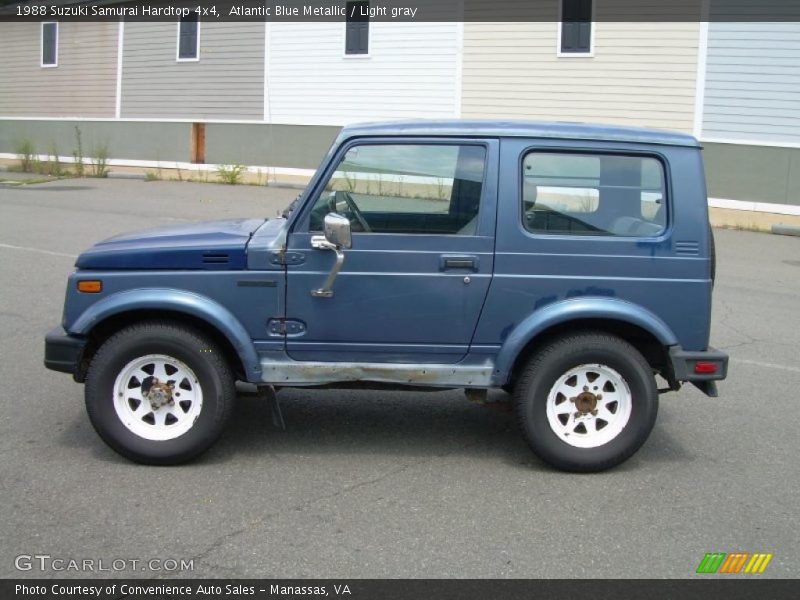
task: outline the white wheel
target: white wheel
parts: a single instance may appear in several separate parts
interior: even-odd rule
[[[546,406],[547,419],[552,430],[565,443],[578,448],[596,448],[613,440],[620,434],[627,424],[631,415],[632,395],[627,382],[617,371],[608,366],[600,364],[583,364],[571,369],[558,378],[549,393]]]
[[[201,413],[203,402],[203,392],[196,375],[186,364],[172,357],[161,354],[149,354],[130,361],[119,372],[113,385],[114,395],[113,403],[118,418],[129,431],[143,439],[155,441],[173,440],[189,431]]]

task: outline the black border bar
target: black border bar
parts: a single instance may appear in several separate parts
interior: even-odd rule
[[[176,0],[172,2],[139,0],[30,0],[16,1],[0,0],[0,21],[37,21],[48,20],[71,21],[172,21],[193,11],[204,21],[252,21],[343,22],[348,11],[365,4],[338,0]],[[796,0],[594,0],[593,21],[638,22],[800,22],[800,3]],[[370,20],[390,22],[470,22],[550,22],[559,20],[561,0],[369,0]]]

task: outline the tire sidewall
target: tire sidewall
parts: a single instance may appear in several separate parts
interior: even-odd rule
[[[599,470],[616,465],[628,458],[643,444],[652,429],[656,417],[658,396],[653,376],[643,358],[632,348],[635,355],[616,345],[587,344],[582,347],[576,344],[566,345],[539,363],[536,374],[520,399],[523,413],[522,423],[527,437],[534,450],[547,461],[562,468],[583,471]],[[631,411],[628,421],[622,430],[615,438],[600,446],[589,448],[575,447],[562,440],[553,430],[547,416],[547,401],[552,388],[560,377],[573,368],[588,364],[605,365],[617,371],[628,386],[631,394]]]
[[[209,359],[217,350],[209,344],[197,344],[201,340],[191,335],[182,335],[180,331],[164,329],[156,336],[133,331],[110,340],[93,361],[86,382],[86,397],[87,409],[93,425],[102,438],[116,451],[133,460],[145,462],[165,463],[182,462],[203,451],[218,437],[224,424],[224,405],[225,385],[233,385],[224,381],[215,364]],[[163,354],[182,362],[194,372],[202,391],[203,397],[201,410],[191,428],[180,436],[169,440],[151,440],[140,437],[126,427],[119,417],[115,408],[114,386],[116,379],[122,370],[129,362],[150,354]]]

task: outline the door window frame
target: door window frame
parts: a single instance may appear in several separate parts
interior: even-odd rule
[[[454,234],[424,233],[406,233],[352,232],[354,240],[361,236],[391,236],[407,238],[419,238],[427,236],[454,238],[464,238],[493,236],[494,232],[483,232],[483,227],[487,220],[487,206],[489,200],[491,177],[496,177],[495,172],[491,167],[491,161],[497,158],[493,156],[491,142],[497,138],[484,138],[480,139],[455,137],[451,138],[441,137],[360,137],[350,139],[341,145],[328,163],[325,169],[305,198],[301,207],[288,228],[288,234],[310,234],[310,214],[320,197],[330,179],[341,163],[348,151],[354,147],[368,145],[410,145],[479,146],[485,149],[485,158],[476,233],[470,236]]]

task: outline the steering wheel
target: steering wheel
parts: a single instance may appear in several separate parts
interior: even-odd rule
[[[335,193],[337,195],[341,194],[351,212],[361,226],[363,231],[369,233],[372,231],[360,210],[349,192],[343,191],[339,191]]]

